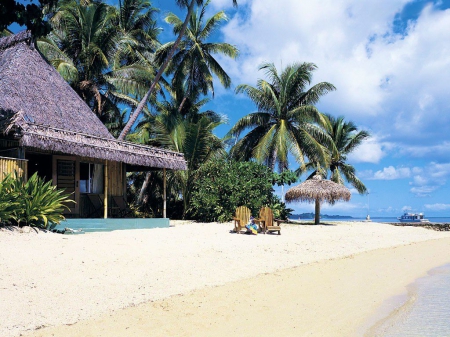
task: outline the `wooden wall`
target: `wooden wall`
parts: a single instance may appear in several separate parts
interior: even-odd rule
[[[113,196],[126,196],[125,183],[125,168],[123,163],[117,162],[108,161],[108,195]]]
[[[6,157],[0,157],[0,179],[3,179],[4,175],[9,174],[14,174],[14,172],[18,172],[19,175],[24,177],[27,178],[27,167],[28,161],[23,159],[10,158]]]

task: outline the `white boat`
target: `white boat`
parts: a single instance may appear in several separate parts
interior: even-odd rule
[[[424,223],[431,222],[427,219],[424,219],[424,217],[423,213],[404,213],[402,216],[397,218],[400,222],[406,222],[419,223],[426,222]]]

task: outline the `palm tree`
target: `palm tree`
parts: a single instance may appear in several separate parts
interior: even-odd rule
[[[102,88],[106,83],[104,75],[109,66],[109,61],[114,54],[117,43],[117,28],[110,24],[110,7],[104,3],[96,2],[86,5],[76,0],[62,0],[51,20],[53,30],[47,38],[40,39],[37,43],[39,49],[90,107],[101,117],[106,100],[105,93]]]
[[[238,138],[243,131],[251,129],[245,136],[238,140],[231,150],[232,156],[239,159],[248,160],[253,158],[260,162],[264,162],[273,169],[277,163],[280,172],[288,169],[288,154],[292,154],[299,164],[304,165],[305,156],[315,161],[326,162],[326,149],[321,145],[328,136],[319,126],[325,124],[325,117],[312,105],[318,102],[321,96],[336,88],[331,84],[326,82],[319,83],[306,90],[306,86],[311,83],[312,73],[317,67],[312,63],[295,63],[288,66],[279,74],[274,64],[268,63],[260,66],[260,70],[265,70],[270,82],[260,79],[255,87],[248,85],[241,85],[236,88],[237,93],[244,93],[256,104],[258,111],[245,116],[238,121],[229,132],[229,136]]]
[[[153,17],[159,10],[151,6],[151,2],[147,0],[119,0],[119,5],[118,9],[114,11],[111,20],[111,24],[117,28],[119,37],[117,47],[117,52],[114,58],[114,62],[113,69],[119,68],[125,64],[131,64],[136,62],[140,58],[135,54],[146,55],[148,59],[148,53],[154,53],[159,46],[158,35],[161,29],[156,25],[156,21]]]
[[[345,122],[342,116],[336,118],[326,113],[327,122],[324,127],[327,133],[330,137],[332,141],[332,146],[328,146],[330,153],[329,168],[331,175],[331,180],[340,184],[344,184],[344,179],[349,183],[361,194],[368,192],[365,186],[356,176],[354,167],[346,162],[348,154],[355,150],[362,142],[362,141],[370,136],[369,132],[363,130],[359,131],[353,121]]]
[[[205,20],[205,11],[211,0],[207,0],[201,8],[200,12],[194,12],[190,18],[189,24],[186,30],[185,36],[178,46],[178,51],[173,57],[167,68],[166,73],[173,75],[172,86],[175,90],[181,90],[185,93],[182,101],[179,107],[180,112],[188,97],[196,91],[201,91],[205,96],[210,90],[214,96],[213,74],[217,76],[222,85],[226,88],[229,88],[231,84],[231,79],[214,57],[213,54],[221,54],[232,58],[236,58],[238,54],[237,48],[227,43],[222,43],[206,42],[206,40],[218,27],[222,21],[228,20],[226,14],[222,11],[215,14],[211,17]],[[168,54],[174,45],[174,41],[164,44],[157,52],[155,61],[160,64],[166,59]],[[173,30],[174,34],[178,34],[182,28],[183,22],[174,13],[169,13],[165,20],[174,26]]]
[[[145,118],[140,122],[137,128],[137,134],[143,143],[158,146],[175,151],[183,153],[187,163],[187,170],[170,172],[169,179],[172,183],[172,188],[182,196],[183,202],[183,219],[188,214],[192,189],[198,173],[198,169],[205,163],[216,157],[225,155],[224,146],[223,141],[213,133],[214,129],[225,122],[222,116],[211,111],[200,112],[201,107],[208,102],[208,99],[204,99],[191,105],[191,109],[189,113],[183,114],[178,111],[180,101],[172,97],[172,100],[157,103],[158,114],[146,114]],[[140,198],[142,201],[144,191],[141,189]],[[147,185],[149,184],[150,174],[146,178]]]
[[[118,139],[123,140],[129,132],[144,108],[146,104],[148,99],[155,89],[158,82],[159,82],[160,78],[171,60],[181,41],[182,37],[183,37],[191,17],[195,4],[201,6],[204,0],[190,0],[176,0],[177,5],[181,7],[187,7],[188,11],[185,19],[179,33],[177,38],[174,43],[165,60],[162,64],[153,81],[149,89],[139,103],[136,109],[132,114],[124,129],[122,131]],[[234,5],[237,6],[237,0],[232,0]]]
[[[61,0],[56,12],[51,21],[54,30],[48,37],[38,40],[37,44],[39,49],[101,119],[105,123],[113,123],[115,118],[121,114],[116,104],[122,103],[134,108],[138,103],[155,76],[155,68],[152,62],[153,57],[152,53],[159,44],[156,38],[158,30],[152,17],[156,11],[147,0],[121,0],[119,9],[99,2],[86,3],[75,0]]]

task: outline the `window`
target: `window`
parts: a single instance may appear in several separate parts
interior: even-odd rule
[[[80,165],[80,193],[89,193],[102,194],[104,191],[104,165],[100,164],[89,163],[85,163],[81,162]]]

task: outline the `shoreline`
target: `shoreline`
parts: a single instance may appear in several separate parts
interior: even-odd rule
[[[448,286],[450,279],[450,263],[433,268],[428,271],[426,275],[418,278],[406,287],[407,293],[398,298],[392,310],[386,310],[389,314],[385,315],[367,330],[365,337],[382,336],[396,336],[400,333],[407,335],[413,334],[418,335],[426,335],[441,336],[448,335],[450,328],[447,317],[450,307],[445,299],[448,298]]]
[[[273,332],[287,336],[311,332],[315,335],[327,335],[325,330],[331,316],[337,325],[331,327],[336,335],[349,336],[373,314],[384,299],[406,291],[405,287],[433,267],[450,262],[441,251],[450,251],[450,233],[432,231],[421,228],[406,228],[373,223],[341,223],[328,226],[283,226],[281,235],[246,235],[228,234],[231,224],[189,224],[163,229],[122,231],[66,237],[59,235],[0,235],[0,253],[12,263],[1,262],[6,272],[0,282],[0,297],[6,299],[5,308],[0,303],[0,309],[5,312],[6,326],[0,325],[1,336],[109,336],[113,335],[138,336],[145,334],[187,336],[229,335],[251,336],[260,331],[259,336],[276,328]],[[48,247],[41,258],[24,259],[15,249],[28,253],[35,251],[38,246]],[[9,242],[16,245],[7,253],[2,247]],[[63,253],[53,255],[51,251],[63,248]],[[21,282],[12,288],[8,282]],[[48,327],[33,331],[42,325]]]
[[[213,335],[221,337],[230,336],[280,335],[285,336],[311,335],[318,336],[373,336],[367,333],[376,331],[369,325],[390,316],[395,307],[383,312],[379,311],[384,302],[395,296],[406,296],[408,285],[427,274],[429,266],[423,266],[423,260],[430,262],[430,258],[437,263],[450,263],[450,257],[437,262],[435,253],[443,248],[450,248],[450,239],[438,239],[408,245],[360,253],[352,257],[321,261],[273,273],[265,274],[249,279],[233,282],[220,286],[209,287],[124,309],[93,319],[84,320],[72,325],[63,325],[36,331],[24,337],[70,337],[83,336],[87,337],[120,335],[121,336],[140,336],[147,334],[157,337],[170,336],[194,336],[204,337]],[[364,264],[376,262],[367,275],[353,284],[347,276],[357,273]],[[377,269],[388,261],[391,263],[391,267],[400,268],[400,273],[377,274]],[[422,265],[407,271],[402,268],[405,258]],[[424,256],[422,251],[429,250],[433,245],[436,251]],[[330,280],[320,280],[322,274],[333,275]],[[273,288],[275,283],[280,292]],[[317,289],[321,289],[321,294],[317,294]],[[402,302],[395,305],[402,307]],[[261,292],[266,294],[261,298]]]

